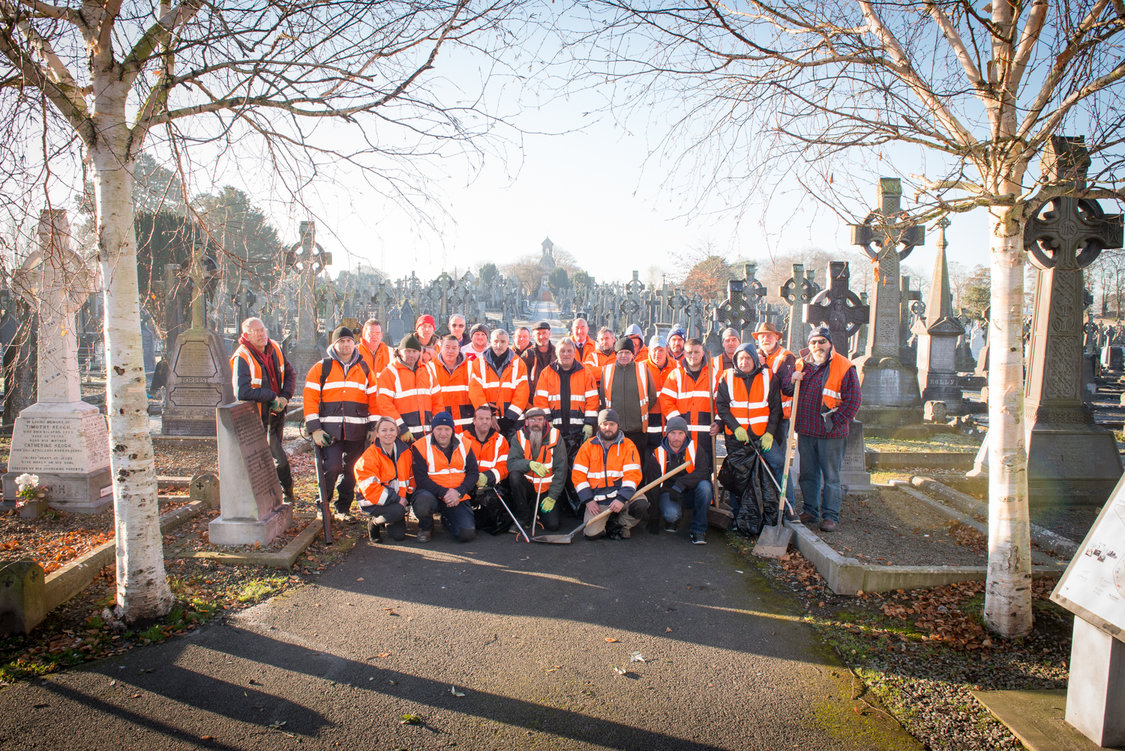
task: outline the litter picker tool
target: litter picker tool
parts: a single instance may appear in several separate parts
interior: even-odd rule
[[[573,542],[574,537],[590,523],[606,517],[612,512],[608,506],[605,510],[594,516],[569,533],[548,535],[539,535],[532,537],[531,541],[554,544],[569,544]],[[649,490],[661,484],[668,479],[687,468],[686,462],[667,472],[655,480],[636,491],[634,497],[642,495]]]
[[[779,558],[787,553],[794,531],[783,525],[783,516],[785,508],[788,503],[787,492],[789,471],[793,453],[796,415],[793,414],[786,437],[786,451],[782,478],[779,484],[766,464],[767,472],[777,485],[780,496],[776,525],[767,526],[763,528],[752,551],[753,555],[769,558]],[[794,382],[793,410],[795,414],[800,385],[800,380]],[[759,452],[759,457],[765,465],[764,459]]]
[[[536,531],[537,519],[539,511],[539,507],[542,489],[541,485],[537,490],[534,513],[533,514],[533,519],[531,527],[531,531]]]
[[[313,442],[314,463],[317,479],[319,498],[323,523],[323,532],[326,545],[332,544],[331,515],[329,493],[324,479],[322,449]]]
[[[518,521],[516,517],[504,500],[501,494],[493,487],[493,491],[504,508],[511,518],[517,529],[524,538],[526,542],[530,542],[531,539]]]

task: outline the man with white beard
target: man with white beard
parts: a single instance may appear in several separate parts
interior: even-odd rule
[[[850,424],[861,404],[860,384],[854,367],[850,360],[833,349],[829,328],[816,326],[809,335],[810,357],[798,360],[790,377],[782,381],[782,394],[792,395],[794,383],[800,382],[801,386],[794,413],[800,460],[799,482],[804,500],[800,521],[806,524],[819,523],[821,531],[830,532],[837,528],[842,500],[840,475]]]
[[[513,512],[533,536],[536,532],[529,527],[535,516],[534,504],[538,498],[540,512],[538,517],[547,531],[559,530],[562,516],[556,502],[562,497],[567,477],[567,464],[566,449],[558,430],[548,424],[546,410],[534,406],[526,412],[524,426],[511,438],[507,462],[509,483],[513,504]]]

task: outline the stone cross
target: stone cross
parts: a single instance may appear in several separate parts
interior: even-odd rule
[[[81,401],[75,322],[75,315],[93,289],[94,275],[79,255],[70,249],[71,233],[65,209],[45,209],[41,212],[38,232],[40,249],[31,254],[13,275],[12,286],[39,314],[38,340],[37,401],[41,403],[65,403]]]
[[[1123,217],[1104,213],[1097,200],[1077,197],[1085,190],[1090,159],[1082,138],[1054,136],[1046,146],[1041,159],[1044,181],[1063,195],[1050,199],[1029,216],[1024,232],[1024,246],[1040,273],[1035,295],[1031,351],[1028,362],[1025,409],[1028,431],[1028,481],[1032,507],[1056,500],[1102,504],[1123,470],[1112,433],[1094,425],[1092,413],[1083,405],[1083,268],[1092,263],[1103,250],[1123,247]]]
[[[914,247],[924,242],[925,232],[924,227],[903,221],[901,206],[901,180],[893,178],[881,178],[879,184],[879,207],[870,213],[862,224],[852,225],[852,243],[861,247],[875,265],[873,302],[872,329],[866,354],[874,358],[899,358],[901,309],[900,262],[910,254]]]
[[[803,313],[806,304],[810,302],[816,293],[811,282],[805,275],[803,264],[792,264],[793,275],[780,289],[780,295],[791,307],[787,339],[787,348],[795,353],[804,348],[807,342],[807,329]]]
[[[622,313],[621,324],[621,331],[636,320],[634,320],[643,309],[643,302],[640,296],[645,286],[639,279],[639,273],[636,269],[632,271],[632,278],[625,286],[626,296],[622,298],[617,309]]]
[[[730,327],[740,332],[740,337],[743,341],[747,341],[751,331],[751,327],[755,318],[755,312],[752,303],[744,297],[744,280],[730,279],[728,283],[728,298],[720,303],[716,311],[717,320],[725,327]]]
[[[862,303],[857,294],[849,289],[850,274],[849,263],[841,261],[831,261],[829,271],[829,289],[820,291],[805,307],[804,317],[809,325],[826,325],[830,331],[834,348],[841,353],[846,353],[849,339],[870,316],[870,308]]]

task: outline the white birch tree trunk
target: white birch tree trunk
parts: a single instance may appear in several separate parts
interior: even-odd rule
[[[1007,638],[1023,636],[1032,629],[1031,586],[1031,561],[1027,477],[1027,460],[1024,420],[1023,323],[1024,267],[1021,208],[991,207],[991,310],[989,340],[988,414],[989,418],[989,540],[984,619],[988,628]]]
[[[126,621],[164,616],[174,603],[164,568],[152,440],[149,431],[143,360],[132,189],[133,185],[131,143],[124,113],[128,88],[107,75],[95,77],[97,94],[94,117],[95,141],[89,152],[96,172],[96,207],[99,259],[103,276],[107,396],[116,535],[116,574],[117,602]]]

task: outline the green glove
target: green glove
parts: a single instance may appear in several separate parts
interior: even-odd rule
[[[545,464],[535,461],[530,461],[529,466],[530,470],[540,477],[546,476],[548,472],[548,468]]]
[[[548,497],[541,502],[540,507],[542,512],[546,513],[550,513],[554,508],[556,503],[556,499],[550,498]]]
[[[763,450],[768,451],[772,448],[774,442],[772,434],[767,432],[760,438],[761,445]]]
[[[739,442],[747,443],[749,439],[746,429],[742,427],[738,427],[734,432],[734,436]]]
[[[487,477],[485,473],[481,473],[478,477],[476,484],[477,488],[482,488],[486,487],[488,481]]]
[[[332,437],[323,430],[315,430],[312,435],[312,439],[315,445],[322,448],[328,446],[332,441]]]
[[[589,440],[592,436],[594,432],[594,427],[590,425],[584,425],[582,430],[583,434],[584,440]]]
[[[269,407],[269,411],[272,413],[278,413],[281,409],[278,399],[275,398],[270,402]]]

